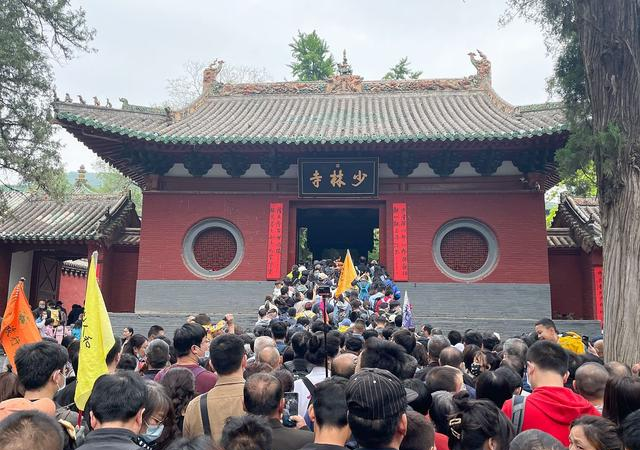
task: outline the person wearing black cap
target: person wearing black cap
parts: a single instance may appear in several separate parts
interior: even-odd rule
[[[346,388],[346,394],[348,413],[348,422],[353,435],[362,450],[371,449],[398,449],[407,431],[407,392],[398,378],[386,370],[374,368],[367,368],[362,370],[351,377]]]

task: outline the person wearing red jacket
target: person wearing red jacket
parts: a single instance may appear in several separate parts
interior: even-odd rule
[[[560,345],[547,341],[538,341],[529,348],[527,354],[527,373],[529,382],[533,388],[533,392],[526,397],[521,430],[538,429],[547,432],[562,442],[564,446],[569,446],[569,428],[572,421],[583,415],[589,415],[600,416],[599,412],[585,399],[564,386],[568,376],[568,354]],[[512,398],[504,403],[502,410],[508,417],[512,419]]]

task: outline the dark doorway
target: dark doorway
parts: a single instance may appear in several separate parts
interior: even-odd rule
[[[297,259],[301,262],[310,260],[343,258],[348,248],[355,263],[360,256],[378,258],[379,210],[372,208],[297,208]]]

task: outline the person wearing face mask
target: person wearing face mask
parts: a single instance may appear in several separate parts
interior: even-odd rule
[[[216,384],[218,375],[206,369],[199,364],[201,358],[208,357],[207,352],[209,348],[210,341],[204,328],[200,325],[196,323],[187,323],[176,329],[174,335],[173,344],[177,358],[176,364],[162,370],[155,376],[154,381],[158,382],[162,380],[167,371],[175,367],[180,367],[188,369],[193,373],[196,381],[196,391],[198,395],[205,393],[212,389]]]
[[[164,387],[156,382],[146,381],[147,393],[139,436],[138,444],[142,447],[157,450],[163,449],[172,441],[176,434],[173,423],[174,423],[171,405],[171,401],[166,392]]]
[[[138,363],[138,370],[142,367],[146,361],[146,351],[148,344],[148,339],[142,335],[138,334],[134,334],[123,347],[122,353],[127,353],[133,355],[137,359]]]
[[[53,400],[56,393],[65,387],[66,382],[65,367],[68,360],[68,352],[63,346],[51,341],[43,341],[35,343],[24,345],[17,350],[15,357],[15,366],[20,382],[25,390],[23,398],[14,398],[0,402],[0,420],[17,411],[32,410],[38,410],[57,419],[61,419],[73,424],[77,423],[77,413],[68,410],[60,407]]]
[[[41,317],[42,313],[47,313],[47,308],[46,301],[44,300],[39,300],[38,305],[39,306],[32,311],[35,320]]]

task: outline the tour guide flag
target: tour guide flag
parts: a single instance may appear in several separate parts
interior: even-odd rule
[[[407,290],[406,292],[405,290],[402,311],[403,316],[402,327],[408,329],[415,327],[413,319],[412,310],[412,306],[409,299]]]
[[[41,341],[41,336],[37,327],[31,310],[24,291],[24,283],[21,279],[14,289],[9,299],[4,313],[0,330],[0,342],[12,366],[15,367],[14,358],[16,352],[21,345],[32,343]]]
[[[76,392],[74,400],[77,408],[83,411],[90,395],[94,384],[98,377],[109,372],[105,360],[108,353],[116,342],[100,289],[96,278],[97,252],[93,252],[88,272],[86,293],[80,345]]]
[[[334,295],[336,299],[341,294],[346,291],[352,288],[352,282],[356,279],[357,275],[349,250],[348,249],[343,266],[340,275],[338,283],[337,288]]]

